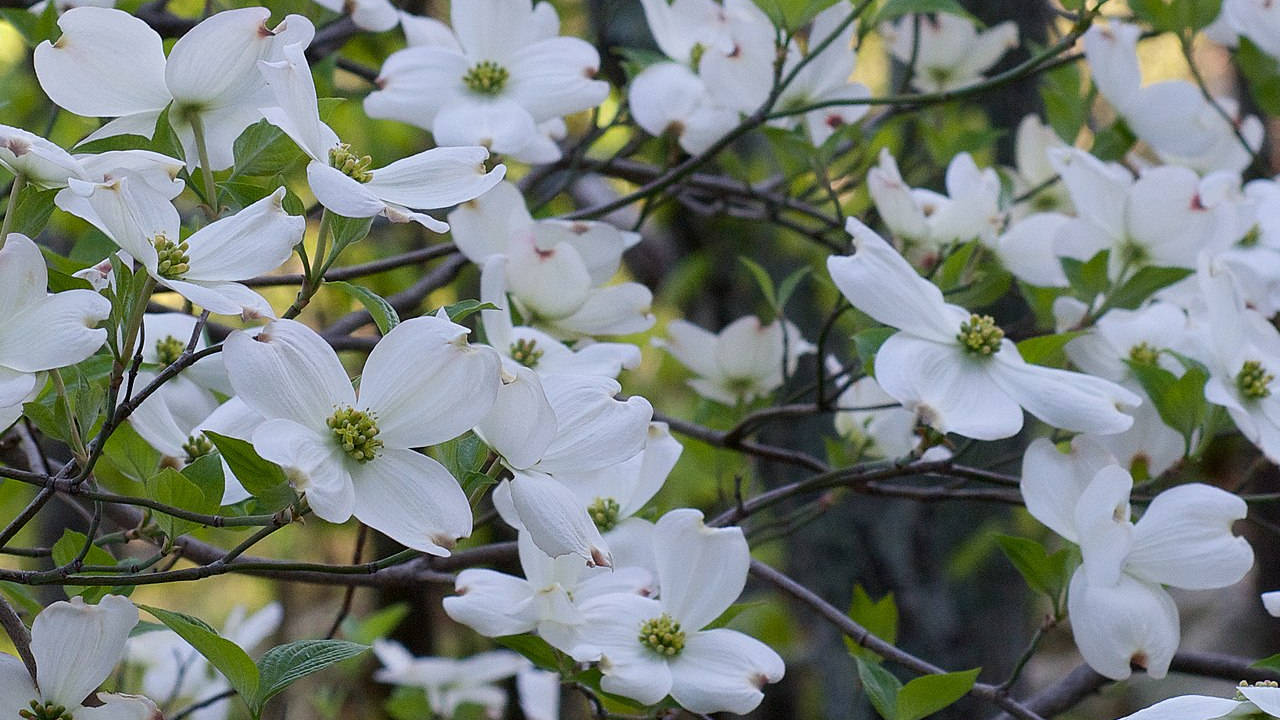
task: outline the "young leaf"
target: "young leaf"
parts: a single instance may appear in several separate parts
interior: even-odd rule
[[[1083,330],[1033,337],[1017,343],[1019,353],[1027,363],[1045,366],[1063,368],[1067,365],[1068,359],[1064,351],[1065,345],[1074,338],[1083,335]]]
[[[1059,610],[1063,593],[1069,581],[1072,570],[1069,551],[1064,549],[1051,554],[1039,543],[1031,539],[1002,535],[995,537],[1005,555],[1024,578],[1031,589],[1048,597],[1052,603],[1056,614]]]
[[[394,307],[386,300],[372,291],[364,287],[343,281],[326,281],[324,285],[341,291],[359,302],[370,314],[380,332],[384,335],[401,322]]]
[[[103,449],[103,455],[117,471],[129,479],[139,483],[144,483],[158,471],[161,460],[161,454],[150,446],[127,422],[120,425],[107,441]]]
[[[939,711],[955,702],[968,693],[973,686],[981,668],[971,670],[915,677],[899,690],[897,696],[895,720],[920,720]]]
[[[246,703],[252,708],[258,693],[260,672],[252,659],[238,645],[222,637],[207,624],[197,618],[184,614],[140,604],[140,608],[151,614],[193,647],[221,673]],[[254,717],[258,716],[258,712],[254,710]]]
[[[889,337],[898,332],[896,328],[886,327],[878,327],[862,331],[853,336],[853,340],[863,367],[864,372],[870,375],[874,373],[874,358],[880,347]]]
[[[855,585],[853,592],[853,596],[848,614],[850,618],[864,627],[872,634],[891,644],[895,643],[898,623],[898,611],[892,592],[877,600],[873,600],[860,585]],[[873,652],[862,647],[846,636],[845,643],[850,653],[856,657],[871,663],[881,663],[881,658]]]
[[[225,488],[225,481],[221,459],[219,455],[211,453],[200,457],[182,469],[180,473],[201,490],[206,499],[205,508],[202,512],[215,513],[220,507]]]
[[[263,706],[273,697],[298,680],[337,663],[357,656],[368,650],[368,646],[342,640],[324,639],[298,641],[275,647],[267,651],[258,661],[259,686],[257,694],[250,704],[255,716],[261,713]]]
[[[332,235],[332,247],[330,251],[330,256],[335,257],[348,246],[365,238],[368,234],[372,225],[373,218],[350,218],[333,213],[329,213],[330,227]]]
[[[57,565],[64,566],[72,562],[84,548],[88,539],[85,534],[67,529],[52,548],[52,558]],[[88,602],[96,602],[113,590],[110,586],[78,586],[68,585],[63,587],[69,596],[81,595]],[[96,545],[90,545],[87,553],[82,562],[91,565],[116,565],[116,560],[107,551]]]
[[[288,482],[283,470],[277,465],[260,457],[249,442],[205,430],[205,436],[213,443],[236,477],[249,493],[259,497],[269,496]]]
[[[761,265],[746,257],[740,255],[739,260],[746,269],[750,272],[770,307],[777,310],[779,305],[773,281],[770,275]]]
[[[1116,290],[1109,294],[1103,307],[1098,314],[1100,315],[1111,308],[1130,309],[1137,308],[1154,293],[1191,275],[1193,271],[1189,269],[1150,266],[1142,268]]]
[[[865,661],[861,658],[855,658],[862,686],[873,706],[885,720],[897,720],[897,698],[902,685],[890,672],[879,665]]]
[[[241,176],[267,176],[276,174],[303,157],[303,153],[287,135],[264,119],[246,128],[235,141],[233,146],[234,160],[233,178]]]
[[[544,640],[536,636],[528,634],[522,634],[497,637],[493,638],[496,642],[526,657],[540,668],[552,671],[558,671],[560,667],[560,654]]]
[[[204,493],[196,485],[179,472],[171,468],[165,468],[146,482],[148,495],[156,501],[175,508],[208,514],[211,510],[216,511],[217,506],[216,501],[211,509]],[[197,523],[189,520],[181,519],[158,510],[154,518],[162,531],[172,540],[201,526]]]
[[[1204,423],[1207,412],[1207,402],[1204,396],[1204,387],[1208,377],[1204,369],[1194,366],[1188,367],[1182,376],[1178,377],[1164,367],[1125,361],[1142,385],[1165,424],[1182,434],[1190,451],[1193,433]]]
[[[1236,58],[1239,67],[1247,81],[1250,93],[1261,109],[1269,115],[1280,115],[1280,63],[1262,50],[1248,38],[1241,36]]]
[[[485,310],[497,310],[499,308],[491,303],[478,301],[473,299],[467,299],[448,305],[443,308],[451,321],[457,323],[477,312]],[[428,314],[434,315],[436,311],[434,311]]]

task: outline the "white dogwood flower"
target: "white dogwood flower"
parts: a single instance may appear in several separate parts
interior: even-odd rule
[[[783,385],[785,378],[795,372],[800,357],[813,351],[815,347],[801,336],[799,328],[786,320],[776,320],[766,325],[756,316],[745,316],[731,323],[718,333],[712,333],[688,321],[674,320],[667,326],[667,338],[662,344],[673,356],[698,376],[687,383],[701,396],[731,406],[747,403],[768,396]]]
[[[1133,419],[1118,408],[1140,404],[1139,396],[1111,382],[1085,374],[1028,364],[990,316],[979,316],[946,302],[940,289],[920,276],[888,243],[856,219],[850,217],[847,227],[854,239],[855,255],[829,257],[828,268],[836,285],[855,307],[883,324],[901,330],[883,343],[875,359],[875,377],[886,393],[916,413],[920,420],[942,432],[953,432],[976,439],[991,440],[1015,435],[1023,426],[1023,408],[1052,426],[1076,432],[1115,433],[1128,429]]]
[[[21,416],[23,403],[33,398],[40,388],[36,373],[79,363],[95,353],[106,342],[107,332],[95,326],[111,314],[111,302],[92,290],[69,290],[54,294],[47,294],[47,271],[41,250],[28,238],[17,233],[9,235],[0,252],[0,316],[5,320],[0,326],[0,428],[7,428]]]
[[[1230,718],[1253,718],[1259,720],[1280,717],[1280,688],[1273,683],[1260,682],[1256,684],[1241,683],[1236,689],[1237,697],[1232,699],[1198,695],[1185,695],[1167,699],[1138,712],[1127,716],[1120,720],[1226,720]]]
[[[803,67],[792,81],[784,88],[777,101],[777,107],[783,110],[836,101],[860,101],[871,97],[870,89],[859,83],[849,81],[856,64],[856,54],[851,44],[856,25],[850,21],[837,35],[834,30],[854,11],[851,5],[837,3],[815,16],[809,35],[809,54],[813,53],[816,44],[835,38]],[[866,103],[852,102],[811,110],[803,114],[802,119],[811,141],[816,145],[821,145],[841,126],[858,121],[868,112],[869,107]],[[787,76],[804,56],[794,51],[789,53],[782,74]],[[795,118],[785,124],[795,125],[802,118]]]
[[[381,168],[371,168],[372,158],[354,153],[320,117],[314,81],[301,44],[284,47],[284,59],[277,62],[261,62],[261,70],[280,107],[263,107],[262,111],[269,121],[287,134],[312,159],[307,167],[308,182],[318,201],[328,209],[346,217],[364,218],[381,215],[394,222],[417,222],[436,232],[447,232],[449,225],[416,210],[444,208],[478,197],[501,180],[505,172],[505,165],[486,172],[483,166],[489,152],[481,147],[434,148],[397,161]]]
[[[385,62],[376,81],[378,89],[366,97],[364,107],[370,117],[394,119],[428,130],[441,146],[483,146],[521,161],[541,163],[559,160],[560,151],[539,126],[600,104],[608,95],[608,84],[595,78],[600,62],[596,48],[581,39],[559,36],[559,18],[550,3],[519,0],[454,1],[451,6],[452,31],[436,22],[430,32],[407,32],[411,46],[392,54]]]
[[[55,602],[38,614],[32,626],[30,649],[37,666],[34,681],[21,660],[9,654],[0,654],[0,708],[10,717],[50,718],[73,717],[77,720],[155,720],[160,714],[151,700],[141,696],[96,693],[97,688],[105,681],[121,658],[130,632],[138,622],[138,610],[128,599],[117,595],[106,595],[95,605],[86,604],[81,597]],[[101,704],[84,706],[87,697]]]
[[[116,118],[89,136],[87,140],[127,133],[151,137],[161,112],[171,106],[170,121],[181,142],[189,169],[201,164],[196,141],[197,130],[203,134],[211,170],[227,169],[234,163],[233,144],[242,131],[262,117],[259,108],[269,96],[258,68],[258,61],[277,59],[286,44],[310,45],[315,27],[304,16],[290,15],[273,30],[265,26],[271,11],[261,7],[228,10],[211,16],[180,37],[166,59],[161,37],[144,21],[120,10],[81,6],[65,12],[57,21],[64,34],[55,42],[43,42],[35,49],[34,64],[41,86],[55,104],[79,116]]]
[[[267,419],[253,434],[253,445],[261,456],[284,467],[296,489],[305,492],[311,508],[320,518],[340,524],[353,516],[410,548],[445,556],[458,539],[471,534],[471,506],[456,479],[436,461],[411,449],[445,442],[469,430],[488,413],[498,388],[499,358],[491,349],[467,344],[467,329],[433,315],[404,321],[384,336],[367,358],[358,396],[334,350],[315,332],[297,321],[276,320],[255,337],[236,331],[224,343],[227,371],[240,399]]]
[[[980,81],[983,73],[997,63],[1006,52],[1018,46],[1018,30],[1015,22],[1007,21],[981,31],[977,29],[971,20],[950,13],[941,12],[930,15],[904,15],[895,23],[882,25],[879,30],[885,38],[893,55],[899,62],[911,63],[914,55],[915,70],[911,85],[919,91],[934,92],[954,89]],[[913,31],[918,22],[919,36]]]
[[[432,712],[443,718],[452,718],[462,705],[471,704],[481,707],[488,718],[500,718],[507,704],[507,692],[498,683],[518,674],[531,666],[530,660],[509,650],[492,650],[461,659],[442,657],[414,657],[401,643],[380,638],[373,643],[373,651],[382,665],[373,675],[377,682],[423,689]]]

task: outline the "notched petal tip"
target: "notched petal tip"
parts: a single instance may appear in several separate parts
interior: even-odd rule
[[[590,552],[590,557],[587,562],[587,567],[603,567],[612,568],[612,560],[610,554],[595,547],[591,547]]]

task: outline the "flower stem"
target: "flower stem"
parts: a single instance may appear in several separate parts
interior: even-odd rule
[[[6,240],[11,230],[18,203],[18,199],[21,192],[25,185],[25,177],[22,173],[18,173],[15,177],[10,190],[6,212],[3,219],[3,223],[0,227],[0,246]]]
[[[189,118],[195,140],[206,199],[206,211],[209,215],[210,220],[216,220],[220,213],[216,183],[210,164],[205,132],[202,119],[198,113],[192,113]]]

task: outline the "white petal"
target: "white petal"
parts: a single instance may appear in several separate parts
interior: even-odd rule
[[[1273,717],[1280,716],[1280,689],[1272,687],[1242,687],[1238,690],[1243,695],[1260,710]]]
[[[561,243],[569,243],[576,249],[595,286],[605,285],[615,275],[621,264],[622,256],[628,246],[629,236],[611,225],[601,222],[548,220],[541,220],[535,224],[536,245],[541,250],[551,250]]]
[[[1267,612],[1274,617],[1280,617],[1280,591],[1271,591],[1260,594],[1264,606]]]
[[[1001,351],[994,356],[990,374],[1000,387],[1031,413],[1048,424],[1069,431],[1103,434],[1120,432],[1132,426],[1133,418],[1120,410],[1120,406],[1137,406],[1142,402],[1140,397],[1118,385],[1090,375],[1026,364],[1007,339]]]
[[[530,34],[535,28],[531,26],[533,16],[531,0],[490,0],[484,3],[463,3],[451,8],[450,19],[461,45],[470,57],[480,60],[488,60],[506,64],[512,54],[531,39]]]
[[[455,243],[471,262],[482,263],[492,255],[505,255],[509,244],[516,238],[532,243],[533,221],[526,208],[520,191],[509,182],[500,182],[487,192],[473,200],[463,203],[448,215]]]
[[[214,222],[202,228],[187,239],[190,247],[188,252],[190,269],[183,279],[213,281],[236,281],[267,273],[276,269],[292,255],[293,247],[301,242],[306,226],[305,218],[287,214],[281,205],[286,191],[280,187],[275,193],[252,204],[234,215]]]
[[[745,585],[750,559],[747,542],[740,528],[710,528],[705,525],[700,510],[681,509],[669,512],[659,520],[654,537],[654,549],[661,592],[662,607],[689,632],[705,627],[738,599]]]
[[[1022,281],[1041,287],[1065,287],[1069,284],[1060,262],[1054,252],[1054,241],[1058,232],[1070,218],[1059,213],[1038,213],[1020,220],[997,239],[998,254],[1006,268]]]
[[[106,330],[94,328],[110,314],[110,302],[94,291],[77,289],[50,295],[45,300],[29,306],[6,318],[0,329],[0,365],[22,372],[33,372],[63,367],[80,362],[96,352],[106,340]]]
[[[0,249],[0,316],[9,317],[25,308],[36,304],[46,298],[47,274],[43,253],[26,235],[11,233]]]
[[[107,184],[81,187],[74,180],[70,188],[79,193],[89,192],[89,202],[101,223],[100,227],[118,245],[151,271],[156,267],[156,252],[152,241],[162,235],[173,241],[178,241],[181,222],[180,216],[170,200],[140,179],[126,176]]]
[[[1084,490],[1104,467],[1114,464],[1115,459],[1090,436],[1081,435],[1072,440],[1069,454],[1061,452],[1048,438],[1041,438],[1032,442],[1025,452],[1021,475],[1020,490],[1028,511],[1039,521],[1069,541],[1080,542],[1075,522],[1075,512]]]
[[[458,98],[443,108],[436,114],[430,129],[437,143],[442,146],[484,146],[497,153],[515,155],[542,137],[533,116],[515,100],[505,96],[485,97],[466,95]]]
[[[247,320],[263,318],[274,318],[275,314],[267,300],[249,288],[234,282],[161,280],[160,284],[173,290],[194,304],[214,314],[227,315],[238,315]]]
[[[443,318],[425,316],[405,321],[393,328],[370,353],[361,381],[360,404],[375,412],[382,440],[390,447],[421,447],[440,443],[458,436],[479,423],[489,412],[498,391],[500,362],[496,353],[483,346],[473,346],[465,342],[468,330]]]
[[[653,297],[651,291],[643,285],[632,281],[592,290],[584,302],[573,314],[546,323],[548,329],[557,335],[574,338],[608,335],[625,335],[647,331],[654,324],[655,318],[650,312]]]
[[[407,547],[433,555],[447,555],[459,539],[471,535],[472,515],[467,498],[458,483],[446,469],[434,460],[413,451],[386,447],[371,461],[350,467],[355,493],[354,515],[361,521]]]
[[[855,307],[882,323],[937,342],[954,342],[959,328],[954,323],[941,292],[937,287],[917,274],[900,254],[879,236],[853,217],[847,222],[847,230],[853,236],[856,253],[852,256],[831,256],[826,264],[836,285]]]
[[[1102,230],[1108,238],[1121,239],[1124,233],[1124,205],[1127,192],[1134,182],[1132,176],[1122,168],[1105,164],[1082,150],[1071,148],[1051,149],[1048,154],[1051,164],[1061,177],[1081,217]]]
[[[624,401],[615,401],[614,396],[620,389],[616,382],[607,378],[564,376],[543,377],[543,388],[556,415],[557,429],[556,438],[537,467],[554,475],[558,469],[586,472],[610,466],[634,456],[644,448],[653,411],[652,406],[642,397],[634,396]]]
[[[265,8],[258,7],[223,11],[210,16],[179,38],[171,50],[165,70],[166,85],[179,106],[195,107],[202,111],[243,101],[261,90],[265,83],[257,65],[270,51],[274,37],[264,25],[271,12]]]
[[[1194,695],[1187,695],[1167,699],[1138,712],[1127,716],[1121,720],[1212,720],[1225,717],[1242,708],[1242,702],[1231,699]]]
[[[79,162],[63,149],[43,138],[18,128],[0,125],[0,164],[16,174],[22,174],[26,182],[39,188],[65,187],[69,177],[84,179],[85,172]]]
[[[537,621],[526,612],[532,594],[528,582],[523,579],[485,569],[467,569],[458,574],[455,586],[457,595],[443,599],[444,610],[452,619],[468,626],[485,636],[495,637],[532,631]]]
[[[521,711],[527,720],[558,720],[560,716],[560,677],[558,673],[534,669],[527,669],[519,672],[516,677],[516,681]]]
[[[128,599],[117,595],[105,595],[97,605],[88,605],[79,596],[68,602],[54,602],[38,615],[32,626],[31,649],[37,663],[37,679],[42,700],[78,709],[83,700],[105,680],[120,659],[130,632],[138,621],[138,610]]]
[[[330,433],[323,434],[290,420],[272,419],[261,424],[253,435],[253,447],[263,458],[282,466],[292,485],[300,492],[305,492],[308,503],[317,516],[330,522],[343,523],[354,513],[355,503],[352,478],[346,466],[346,456]]]
[[[1112,586],[1095,586],[1089,583],[1082,569],[1075,572],[1070,585],[1068,603],[1075,642],[1085,660],[1094,670],[1113,680],[1123,680],[1131,675],[1130,662],[1134,661],[1145,667],[1151,677],[1159,679],[1165,676],[1180,639],[1177,607],[1167,593],[1158,586],[1122,574],[1118,583]]]
[[[515,471],[510,487],[512,501],[521,521],[538,547],[552,558],[573,554],[583,558],[588,565],[611,565],[608,550],[596,527],[575,494],[565,486],[546,475],[536,472]]]
[[[317,200],[327,209],[345,217],[358,218],[374,217],[388,211],[387,204],[371,192],[366,184],[362,184],[338,170],[322,162],[313,161],[308,164],[307,171],[308,183]]]
[[[39,699],[40,695],[23,662],[13,655],[0,654],[0,711],[12,717],[18,716],[19,711],[30,710],[29,702]]]
[[[763,699],[762,686],[781,680],[786,669],[780,656],[764,643],[739,632],[722,628],[690,634],[682,651],[670,661],[673,680],[672,696],[684,709],[698,713],[729,712],[744,716],[754,710]]]
[[[600,60],[596,49],[584,40],[571,37],[556,37],[532,44],[517,51],[511,58],[509,68],[510,74],[506,92],[529,111],[537,123],[575,113],[599,105],[608,96],[609,86],[606,82],[594,79],[599,67]]]
[[[1187,589],[1211,589],[1235,584],[1253,567],[1254,553],[1246,540],[1231,533],[1232,524],[1247,514],[1247,505],[1241,498],[1218,488],[1198,483],[1173,487],[1157,495],[1135,527],[1134,544],[1128,559],[1128,572],[1144,580]]]
[[[528,468],[541,459],[556,436],[556,420],[554,411],[548,402],[537,374],[532,370],[513,363],[511,379],[504,378],[497,392],[496,400],[489,413],[476,427],[477,434],[513,468]]]
[[[593,599],[581,605],[585,623],[589,629],[582,645],[571,653],[577,659],[584,659],[591,654],[599,655],[599,667],[604,676],[600,685],[605,691],[634,699],[646,705],[658,702],[671,691],[673,680],[668,661],[637,640],[639,627],[646,621],[660,617],[662,611],[657,601],[633,595],[617,594]]]
[[[431,129],[440,109],[454,102],[465,90],[461,82],[470,67],[467,57],[455,50],[441,47],[417,46],[398,51],[389,56],[383,64],[377,82],[378,89],[368,95],[364,102],[364,110],[371,118],[392,119],[407,123],[423,129]]]
[[[1081,494],[1075,511],[1074,524],[1078,536],[1083,563],[1082,568],[1087,574],[1091,584],[1099,587],[1112,585],[1117,582],[1133,544],[1134,527],[1130,519],[1129,497],[1133,484],[1132,477],[1120,467],[1112,465],[1101,469]]]
[[[372,172],[372,179],[365,185],[368,190],[386,202],[416,209],[434,209],[447,207],[477,198],[496,185],[505,175],[505,165],[486,172],[484,162],[490,153],[482,147],[442,147],[428,150],[400,160]]]
[[[292,320],[278,320],[266,326],[255,338],[243,332],[232,333],[224,343],[224,353],[228,373],[236,393],[248,406],[268,419],[281,418],[298,422],[322,434],[329,432],[325,422],[336,408],[355,405],[355,393],[335,352],[321,337],[308,327]]]
[[[95,697],[104,704],[93,707],[80,707],[75,710],[75,717],[84,720],[154,720],[162,715],[154,704],[149,698],[139,695],[100,693]]]
[[[166,62],[161,39],[145,22],[120,10],[90,7],[67,10],[57,21],[64,35],[55,43],[42,42],[34,52],[35,69],[42,88],[54,103],[76,114],[94,117],[113,117],[163,109],[170,101],[164,76]]]
[[[274,61],[262,61],[257,67],[280,107],[262,109],[268,121],[280,128],[307,154],[314,160],[324,163],[328,161],[327,152],[339,142],[335,133],[320,120],[316,92],[310,69],[304,54],[305,47],[299,44],[290,44],[281,49],[282,59]]]

